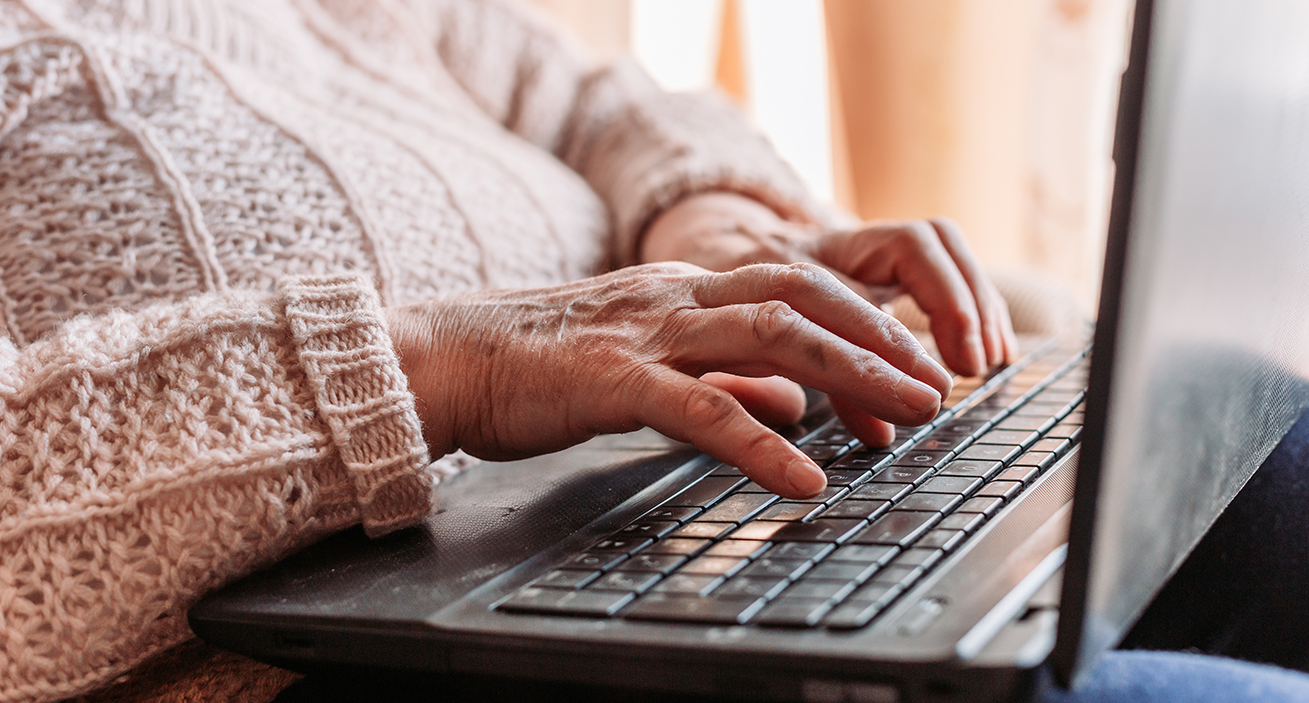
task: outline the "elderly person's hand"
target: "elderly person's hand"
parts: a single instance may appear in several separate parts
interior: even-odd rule
[[[807,262],[821,264],[862,296],[879,305],[907,291],[931,318],[931,329],[947,366],[963,375],[978,375],[989,367],[1013,361],[1017,348],[1005,303],[975,259],[958,227],[948,219],[917,220],[870,223],[849,231],[825,232],[815,227],[784,220],[758,201],[730,193],[707,193],[687,197],[655,219],[647,229],[641,244],[641,261],[688,261],[710,270],[727,271],[745,264]]]
[[[762,486],[790,498],[810,497],[825,488],[825,477],[814,463],[752,416],[730,392],[700,377],[717,370],[745,378],[781,375],[830,394],[846,406],[884,422],[919,424],[933,417],[951,386],[950,377],[897,321],[855,293],[824,269],[811,264],[746,266],[729,273],[713,273],[683,262],[636,267],[558,287],[534,290],[487,292],[386,311],[391,334],[417,400],[430,448],[437,455],[459,448],[482,458],[502,459],[556,450],[600,434],[648,427],[691,443],[720,460],[736,466]],[[763,405],[783,403],[763,390]]]
[[[930,317],[931,328],[943,359],[952,370],[964,375],[978,375],[989,367],[1015,360],[1017,346],[1005,302],[974,258],[956,224],[944,219],[873,223],[848,231],[825,232],[818,228],[784,220],[760,202],[732,193],[707,193],[687,197],[655,219],[643,235],[640,254],[643,261],[685,260],[711,270],[728,271],[745,264],[807,262],[823,265],[851,289],[874,304],[882,304],[903,293],[909,293]],[[844,423],[864,442],[876,446],[890,442],[895,431],[881,419],[868,415],[836,395],[831,402]],[[761,396],[771,397],[776,408],[787,394],[776,379],[739,379],[718,375],[709,379],[740,397]]]

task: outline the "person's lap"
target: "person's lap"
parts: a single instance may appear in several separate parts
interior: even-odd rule
[[[1276,667],[1309,670],[1309,612],[1304,595],[1309,594],[1309,437],[1309,416],[1306,412],[1249,481],[1127,635],[1120,650],[1104,654],[1075,691],[1048,690],[1036,699],[1042,703],[1173,703],[1205,701],[1309,701],[1309,674]]]

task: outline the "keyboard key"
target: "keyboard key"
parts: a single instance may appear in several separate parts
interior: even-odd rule
[[[829,504],[844,497],[849,494],[849,489],[843,486],[833,486],[829,485],[824,491],[817,496],[809,499],[804,502],[819,502]]]
[[[885,483],[877,481],[873,481],[864,484],[853,490],[847,499],[893,501],[905,495],[911,490],[913,486],[902,483]]]
[[[878,602],[889,603],[902,593],[903,589],[894,585],[878,583],[866,583],[858,589],[848,598],[847,602],[856,603],[860,602],[867,603]]]
[[[801,452],[820,465],[834,458],[839,454],[845,451],[845,445],[833,445],[808,443],[798,448]]]
[[[807,576],[786,590],[787,597],[825,599],[837,601],[843,598],[854,590],[858,584],[850,581],[834,581],[814,580]]]
[[[874,587],[866,586],[845,602],[832,610],[822,620],[822,624],[833,629],[855,629],[864,627],[892,603],[902,590],[898,586],[878,584]],[[859,597],[865,589],[869,589],[867,598]]]
[[[640,620],[652,620],[717,624],[743,624],[767,602],[763,599],[734,599],[720,600],[710,597],[695,597],[653,592],[638,600],[624,614],[625,618]]]
[[[977,530],[985,522],[987,515],[980,513],[964,512],[956,511],[956,512],[944,518],[938,525],[940,529],[959,530],[969,534]]]
[[[742,571],[739,577],[762,578],[777,578],[794,580],[811,568],[813,564],[810,560],[791,558],[774,558],[766,557],[755,561]]]
[[[661,540],[642,551],[646,554],[660,554],[692,556],[711,546],[712,542],[707,539],[673,538]]]
[[[683,555],[662,555],[643,552],[633,556],[621,565],[620,571],[645,572],[651,572],[665,574],[669,573],[678,566],[687,561],[687,557]]]
[[[694,559],[679,569],[678,573],[688,575],[708,575],[729,577],[746,566],[750,561],[744,558],[730,557],[719,557],[701,556]]]
[[[732,522],[709,522],[696,520],[683,525],[669,535],[670,538],[682,538],[715,539],[734,529],[737,525]]]
[[[944,551],[937,548],[921,548],[917,544],[915,547],[904,551],[892,562],[890,566],[908,566],[921,567],[926,570],[932,568],[944,555]]]
[[[1046,438],[1055,439],[1067,439],[1074,440],[1079,438],[1082,431],[1082,425],[1065,422],[1061,422],[1049,430],[1046,434]]]
[[[855,438],[846,427],[838,422],[818,433],[809,443],[812,444],[817,443],[824,444],[849,445],[855,443]]]
[[[865,520],[874,518],[889,509],[892,504],[888,501],[874,501],[851,499],[847,499],[837,503],[821,514],[825,518],[840,518]]]
[[[848,581],[863,582],[872,576],[881,565],[876,563],[862,563],[843,561],[833,561],[829,559],[819,564],[811,570],[806,578],[821,580]]]
[[[917,484],[922,482],[936,470],[931,466],[898,466],[894,465],[882,470],[874,476],[874,480],[881,482],[912,484]]]
[[[747,493],[737,493],[723,499],[713,507],[708,509],[697,521],[741,523],[768,505],[778,500],[777,496],[769,494]]]
[[[977,442],[982,444],[1015,445],[1022,447],[1030,446],[1041,437],[1040,433],[1034,431],[1006,430],[992,429],[980,437]]]
[[[643,520],[628,525],[614,533],[612,537],[616,539],[635,537],[645,537],[658,538],[666,535],[679,527],[679,523],[674,521]]]
[[[882,565],[886,564],[900,552],[899,547],[884,545],[866,545],[852,544],[839,547],[825,563],[832,562],[847,562]]]
[[[989,418],[978,418],[974,417],[969,419],[958,418],[948,421],[937,427],[933,434],[947,434],[965,437],[972,436],[984,428],[989,424]]]
[[[693,507],[683,507],[661,506],[652,510],[643,516],[643,520],[673,521],[680,523],[684,523],[690,520],[700,513],[701,509]]]
[[[1069,440],[1056,438],[1049,438],[1040,440],[1031,446],[1031,450],[1038,451],[1051,452],[1057,456],[1061,456],[1071,448],[1072,444]]]
[[[724,464],[719,466],[707,475],[718,477],[718,476],[742,478],[744,477],[739,468],[729,465]]]
[[[985,497],[996,497],[1005,499],[1009,499],[1016,495],[1022,489],[1023,483],[1016,481],[1000,481],[996,480],[989,483],[982,487],[976,494],[978,498]]]
[[[600,541],[591,547],[590,551],[595,552],[603,551],[608,552],[621,552],[629,554],[638,551],[652,543],[653,539],[645,537],[635,536],[637,537],[612,537]]]
[[[1029,451],[1020,456],[1013,462],[1012,466],[1035,466],[1042,472],[1053,465],[1057,458],[1052,452]]]
[[[768,542],[755,540],[727,539],[716,544],[704,553],[705,556],[724,557],[753,558],[764,552],[772,545]]]
[[[736,490],[736,494],[754,493],[757,494],[772,494],[774,492],[752,481],[748,481],[737,489]]]
[[[587,552],[572,557],[568,563],[569,566],[582,568],[590,570],[597,570],[606,571],[616,566],[627,558],[627,554],[622,552]]]
[[[861,520],[820,518],[809,522],[795,522],[783,523],[783,527],[772,534],[770,538],[774,541],[783,542],[814,542],[837,543],[843,542],[864,526],[865,522]]]
[[[662,575],[658,573],[642,572],[633,571],[629,572],[620,570],[608,573],[592,583],[587,587],[587,591],[624,591],[636,593],[640,593],[648,589],[661,579]]]
[[[708,507],[717,501],[733,489],[747,480],[743,476],[739,478],[724,476],[709,476],[693,484],[668,500],[664,504],[671,507]]]
[[[497,606],[497,610],[516,612],[579,615],[598,617],[611,616],[633,599],[635,594],[628,592],[587,591],[574,591],[544,588],[523,588]]]
[[[786,542],[775,545],[767,554],[768,558],[781,559],[803,559],[815,561],[819,560],[835,549],[833,545],[826,543]]]
[[[875,574],[871,583],[886,585],[900,585],[906,589],[919,579],[925,571],[924,567],[909,565],[900,565],[892,564],[884,568]]]
[[[1040,474],[1040,469],[1035,466],[1018,466],[1001,472],[996,478],[997,481],[1017,481],[1025,485],[1030,485]]]
[[[930,531],[915,543],[915,548],[931,548],[940,549],[949,552],[958,546],[966,536],[967,532],[961,529],[942,529],[938,528]]]
[[[724,582],[724,578],[720,576],[673,574],[659,583],[653,588],[653,592],[703,596],[711,592]]]
[[[564,569],[553,571],[531,582],[528,587],[560,588],[574,590],[582,588],[600,576],[600,571],[589,571]]]
[[[941,520],[941,515],[935,512],[909,511],[893,510],[875,521],[867,528],[853,538],[852,542],[856,544],[876,544],[906,546]]]
[[[1003,469],[1003,464],[998,461],[955,460],[943,467],[939,473],[943,476],[968,476],[988,479]]]
[[[917,489],[916,494],[935,493],[952,494],[966,496],[970,494],[983,484],[981,477],[963,476],[937,475],[927,480],[922,486]]]
[[[828,468],[835,469],[850,469],[871,470],[889,461],[893,453],[881,451],[856,450],[845,455],[834,461]]]
[[[784,501],[766,508],[758,517],[759,520],[784,521],[795,521],[802,520],[821,511],[825,506],[821,503],[803,503]]]
[[[733,538],[749,540],[768,540],[785,526],[794,523],[785,521],[757,519],[744,525],[733,534]],[[815,512],[822,508],[822,504],[813,504]]]
[[[713,597],[717,599],[749,598],[749,599],[774,597],[783,591],[791,582],[785,578],[739,576],[730,580],[713,593]]]
[[[975,443],[959,454],[959,459],[982,461],[996,461],[1004,463],[1009,461],[1018,456],[1022,448],[1016,445]]]
[[[979,513],[984,515],[989,518],[995,515],[1003,505],[1004,499],[1000,497],[989,497],[976,497],[966,501],[957,508],[955,513]]]
[[[952,452],[946,451],[919,451],[915,450],[909,452],[898,458],[892,461],[892,466],[934,467],[945,462],[950,456]]]
[[[825,472],[829,486],[845,486],[847,487],[860,482],[871,476],[871,471],[858,469],[827,469]]]
[[[929,434],[927,437],[919,441],[910,449],[909,454],[914,454],[922,452],[937,451],[942,451],[949,452],[954,451],[961,441],[967,441],[956,435],[941,435]]]
[[[1055,423],[1053,417],[1045,417],[1033,415],[1011,415],[997,424],[995,430],[1001,431],[1041,432],[1047,429]]]
[[[927,511],[946,512],[964,500],[961,495],[945,493],[925,493],[915,492],[904,499],[897,505],[897,509],[911,511]]]
[[[814,627],[832,607],[828,599],[793,598],[784,596],[772,602],[754,618],[754,623],[762,626],[781,627]]]

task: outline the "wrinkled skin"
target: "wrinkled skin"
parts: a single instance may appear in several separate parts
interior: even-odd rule
[[[434,456],[460,449],[487,459],[509,459],[561,449],[602,433],[622,432],[648,426],[738,467],[763,487],[790,498],[812,497],[826,487],[822,471],[788,442],[765,426],[795,421],[805,408],[797,382],[827,393],[848,427],[868,444],[882,445],[894,438],[891,424],[921,424],[934,416],[952,384],[949,373],[929,357],[905,327],[874,305],[904,289],[929,313],[945,362],[958,373],[973,374],[1009,359],[1016,348],[1004,304],[968,252],[956,228],[944,221],[881,224],[850,232],[825,233],[781,219],[756,202],[728,193],[687,197],[653,222],[642,239],[641,255],[650,260],[683,259],[639,266],[560,286],[531,290],[491,291],[385,310],[390,332],[417,403],[426,439]]]

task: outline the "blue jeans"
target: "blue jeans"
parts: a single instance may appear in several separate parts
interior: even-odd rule
[[[1072,692],[1049,690],[1037,698],[1040,703],[1154,703],[1309,701],[1309,675],[1279,667],[1309,670],[1309,525],[1309,416],[1307,412],[1285,437],[1164,588],[1124,640],[1123,649],[1107,653],[1094,665],[1082,687]]]

